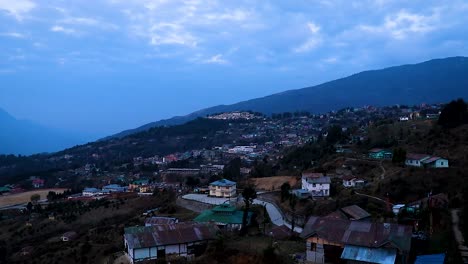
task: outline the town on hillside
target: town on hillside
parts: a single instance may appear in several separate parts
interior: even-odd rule
[[[173,127],[161,127],[121,138],[112,138],[71,148],[57,153],[26,156],[0,155],[0,263],[331,263],[468,263],[468,249],[465,244],[468,228],[462,220],[468,215],[468,191],[466,178],[468,174],[468,119],[453,121],[450,104],[399,105],[384,107],[369,106],[358,108],[347,108],[318,115],[302,112],[273,114],[269,116],[243,111],[216,114]]]

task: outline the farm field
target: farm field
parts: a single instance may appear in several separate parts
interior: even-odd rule
[[[298,183],[298,177],[294,176],[272,176],[274,177],[257,178],[253,178],[249,179],[250,183],[254,185],[257,190],[270,191],[277,191],[281,189],[281,185],[286,182],[287,182],[294,188]]]
[[[57,193],[62,193],[67,189],[63,188],[51,188],[49,189],[44,189],[29,191],[21,193],[14,194],[8,195],[4,195],[0,196],[0,207],[4,207],[19,204],[28,203],[30,200],[31,196],[35,194],[39,194],[41,198],[39,199],[45,199],[50,191],[53,191]]]

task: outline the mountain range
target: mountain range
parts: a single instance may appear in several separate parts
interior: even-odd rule
[[[62,131],[46,127],[27,120],[18,120],[4,110],[0,108],[0,154],[19,154],[24,155],[47,152],[54,152],[73,146],[73,145],[85,143],[85,138],[66,131]]]
[[[301,111],[308,111],[312,113],[322,113],[346,107],[359,107],[367,105],[381,106],[398,104],[413,105],[423,103],[444,103],[457,98],[468,98],[468,57],[451,57],[442,59],[436,59],[416,64],[398,66],[377,70],[364,71],[353,75],[314,86],[295,90],[291,90],[259,98],[249,100],[229,105],[220,105],[200,110],[184,116],[179,116],[147,124],[134,129],[127,130],[107,138],[118,138],[135,133],[147,130],[153,127],[175,125],[184,123],[194,119],[216,113],[247,110],[259,112],[266,114]]]
[[[155,127],[176,125],[185,123],[194,119],[216,113],[235,111],[253,111],[268,114],[301,111],[307,111],[313,113],[322,113],[347,107],[359,107],[367,105],[383,106],[396,104],[413,105],[424,103],[445,103],[457,98],[468,99],[468,57],[451,57],[443,59],[436,59],[416,64],[398,66],[377,70],[366,71],[311,87],[287,91],[263,97],[228,105],[220,105],[200,110],[184,116],[178,116],[168,119],[150,123],[134,129],[127,130],[103,139],[120,138]],[[84,142],[83,138],[65,132],[47,128],[29,121],[17,120],[6,112],[0,109],[0,154],[27,154],[56,151]]]

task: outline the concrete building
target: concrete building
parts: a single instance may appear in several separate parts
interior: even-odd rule
[[[226,179],[222,179],[217,181],[210,183],[209,188],[209,195],[215,197],[226,198],[235,197],[236,195],[236,182],[230,181]]]

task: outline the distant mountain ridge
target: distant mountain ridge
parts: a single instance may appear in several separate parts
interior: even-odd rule
[[[0,108],[0,154],[19,154],[26,155],[38,153],[58,151],[84,142],[83,138],[73,135],[64,131],[61,131],[45,127],[27,120],[18,120],[4,110]]]
[[[311,87],[287,91],[260,98],[253,99],[229,105],[220,105],[200,110],[184,116],[177,116],[172,118],[150,123],[137,128],[124,131],[107,138],[120,138],[131,134],[141,132],[159,126],[178,125],[200,117],[215,113],[247,110],[259,112],[266,114],[300,111],[308,111],[312,113],[321,113],[346,107],[360,107],[366,105],[382,106],[400,104],[411,105],[425,103],[447,102],[457,98],[468,98],[468,57],[452,57],[443,59],[436,59],[416,64],[411,64],[391,67],[379,70],[366,71]]]

